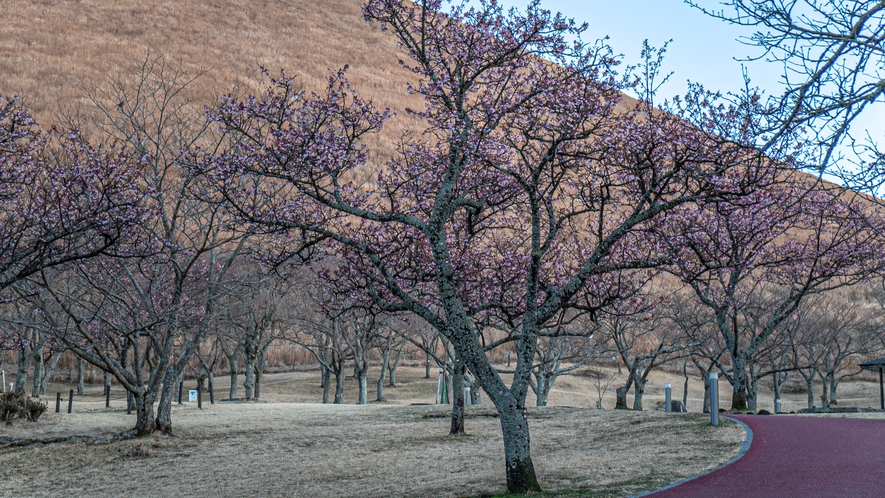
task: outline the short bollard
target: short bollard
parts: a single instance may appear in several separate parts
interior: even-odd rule
[[[711,424],[718,427],[719,419],[719,402],[718,379],[718,373],[709,373],[710,389],[710,406]]]
[[[182,402],[183,382],[179,382],[178,397],[177,401],[180,406],[182,404]]]
[[[134,398],[133,394],[131,392],[127,392],[127,415],[131,415]]]
[[[214,388],[212,379],[210,378],[208,382],[210,400],[210,404],[214,404]]]
[[[108,386],[105,386],[105,394],[106,408],[110,408],[110,392],[111,390],[110,385],[106,385]]]
[[[61,398],[62,398],[61,393],[59,392],[57,392],[56,403],[56,407],[55,411],[56,413],[60,413]]]
[[[775,405],[774,410],[775,414],[779,414],[781,411],[781,400],[779,399],[775,399]]]
[[[74,391],[72,388],[69,392],[69,396],[67,413],[70,414],[72,413],[72,407],[73,401]]]
[[[202,409],[202,390],[200,386],[198,386],[197,391],[197,395],[198,409]]]
[[[666,382],[665,387],[665,412],[669,413],[670,411],[671,413],[671,384]]]

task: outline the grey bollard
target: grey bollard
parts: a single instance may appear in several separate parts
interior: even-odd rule
[[[710,406],[711,424],[718,427],[719,421],[719,402],[718,379],[718,373],[709,373],[710,387]]]
[[[61,399],[62,397],[61,392],[57,392],[56,403],[55,413],[60,413]]]
[[[671,413],[671,384],[666,382],[665,387],[665,412],[669,413],[670,411]]]
[[[74,391],[72,388],[69,393],[69,396],[67,413],[72,413],[72,407],[73,401]]]
[[[781,400],[779,399],[775,399],[774,413],[777,414],[781,412]]]

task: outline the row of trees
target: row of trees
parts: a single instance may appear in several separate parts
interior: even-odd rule
[[[802,126],[771,127],[773,111],[751,92],[728,101],[695,85],[683,99],[655,101],[662,52],[646,46],[639,67],[623,69],[606,43],[583,41],[584,27],[531,3],[523,12],[505,11],[495,1],[461,5],[444,14],[440,1],[370,0],[363,16],[397,38],[405,54],[402,64],[415,78],[409,91],[423,99],[424,107],[407,111],[425,126],[401,138],[394,151],[370,151],[365,143],[393,116],[358,97],[342,70],[331,76],[324,91],[312,95],[283,73],[254,96],[224,96],[204,114],[187,97],[192,78],[159,58],[146,60],[134,78],[89,91],[100,118],[94,123],[101,146],[90,146],[77,132],[41,134],[14,101],[4,103],[2,153],[5,248],[0,255],[0,285],[22,313],[9,315],[16,326],[49,334],[55,343],[115,378],[136,399],[138,435],[172,429],[171,404],[176,383],[195,357],[211,370],[214,356],[203,351],[210,344],[233,358],[241,346],[247,362],[258,362],[269,341],[287,329],[322,365],[326,387],[350,357],[364,402],[369,349],[380,347],[386,364],[403,339],[434,357],[447,350],[457,394],[467,371],[498,410],[503,436],[508,488],[512,493],[540,489],[532,461],[525,403],[530,388],[543,400],[556,376],[599,351],[604,337],[627,367],[640,399],[647,373],[666,359],[690,356],[704,375],[717,368],[733,383],[733,409],[751,408],[759,379],[789,371],[760,361],[763,356],[796,358],[790,368],[826,379],[831,390],[838,384],[835,357],[802,338],[816,318],[802,304],[815,296],[877,277],[882,269],[881,214],[869,199],[799,174],[808,165]],[[507,381],[490,357],[500,347],[512,348],[516,360]],[[292,309],[308,301],[295,328],[280,327]],[[651,288],[685,288],[674,296],[655,296]],[[247,397],[254,388],[253,367],[246,367]],[[453,432],[464,402],[456,393]],[[686,311],[686,316],[661,315],[663,307]],[[680,332],[637,339],[637,333]],[[623,99],[625,90],[639,96],[636,102]],[[422,332],[396,335],[406,327]]]

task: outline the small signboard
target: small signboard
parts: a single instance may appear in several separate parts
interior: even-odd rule
[[[189,394],[188,399],[189,402],[196,402],[197,400],[197,390],[189,390]]]

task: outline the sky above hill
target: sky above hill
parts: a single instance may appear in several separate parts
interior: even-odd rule
[[[763,55],[760,48],[739,42],[740,37],[748,38],[754,33],[753,28],[733,26],[708,16],[679,0],[542,0],[541,7],[562,13],[579,23],[586,22],[589,27],[584,39],[591,40],[608,36],[610,45],[616,53],[622,54],[625,64],[634,64],[638,62],[643,40],[647,39],[652,46],[659,47],[671,39],[663,64],[664,73],[674,73],[658,95],[659,99],[685,94],[688,81],[702,84],[707,90],[737,93],[744,87],[743,70],[747,72],[753,86],[758,87],[767,95],[780,95],[783,91],[782,81],[784,68],[781,64],[758,60],[749,60]],[[868,109],[852,126],[852,135],[861,138],[868,133],[881,144],[885,143],[885,103],[880,102]],[[501,0],[504,5],[523,8],[527,0]],[[702,0],[701,4],[710,9],[722,9],[717,0]]]

